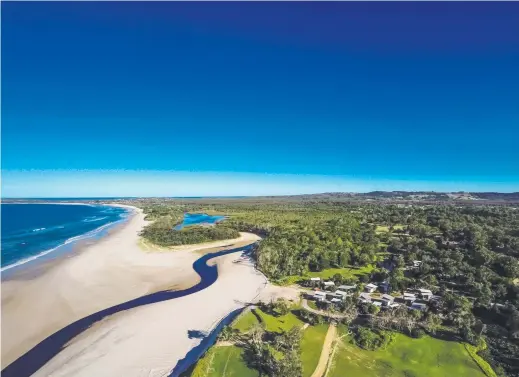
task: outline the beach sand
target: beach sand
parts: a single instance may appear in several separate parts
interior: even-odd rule
[[[254,234],[243,233],[239,239],[185,247],[181,251],[163,252],[144,252],[139,245],[139,233],[146,223],[142,210],[134,209],[134,215],[117,230],[69,258],[61,260],[33,278],[23,280],[15,279],[2,281],[2,369],[51,334],[75,321],[105,308],[163,289],[182,289],[195,285],[200,278],[192,269],[192,263],[204,253],[242,246],[258,239]],[[234,309],[244,305],[240,302],[254,299],[265,284],[265,278],[255,270],[251,264],[232,263],[241,253],[218,257],[219,278],[216,283],[201,292],[185,297],[125,311],[107,318],[76,338],[36,374],[42,376],[52,375],[119,376],[164,375],[163,371],[173,368],[200,339],[188,339],[187,330],[208,330]],[[102,336],[103,341],[96,338],[107,331],[112,335]],[[96,362],[91,357],[101,357]]]

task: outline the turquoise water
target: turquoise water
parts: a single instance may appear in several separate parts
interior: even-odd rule
[[[184,227],[192,225],[214,224],[225,219],[225,216],[212,216],[207,214],[199,213],[195,213],[193,214],[189,213],[185,213],[184,216],[183,222],[174,228],[176,230],[180,230]]]

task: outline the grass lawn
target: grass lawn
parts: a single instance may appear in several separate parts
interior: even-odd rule
[[[274,281],[275,284],[284,285],[289,285],[296,284],[298,281],[311,279],[309,278],[313,277],[319,277],[324,280],[330,279],[336,274],[340,274],[343,278],[352,279],[357,279],[359,276],[369,274],[370,274],[376,266],[373,264],[362,267],[331,268],[316,272],[309,272],[305,275],[297,275],[289,276],[277,281]]]
[[[252,311],[253,310],[247,310],[246,312],[239,315],[233,322],[231,326],[231,327],[240,331],[240,333],[245,333],[249,331],[254,325],[259,323],[258,319],[257,318]]]
[[[262,320],[265,325],[266,330],[270,332],[276,332],[278,333],[292,329],[292,327],[296,326],[303,327],[303,322],[299,319],[291,312],[285,315],[276,317],[271,315],[264,312],[259,309],[255,309],[255,311]]]
[[[486,377],[468,353],[463,344],[456,342],[444,341],[425,336],[419,339],[414,339],[397,333],[395,339],[387,348],[374,351],[366,351],[351,343],[347,336],[342,337],[342,342],[336,351],[330,372],[328,377],[343,377],[348,370],[348,375],[367,377],[443,377],[447,376],[466,377]]]
[[[307,327],[304,331],[301,343],[301,360],[303,368],[303,377],[310,377],[317,366],[326,334],[328,329],[328,324],[321,324],[319,325]]]
[[[389,226],[377,225],[375,231],[378,234],[384,233],[388,233],[389,231]],[[404,229],[404,225],[400,224],[397,224],[393,226],[393,230],[402,230]]]
[[[258,377],[259,373],[255,370],[248,368],[242,357],[243,349],[235,346],[213,346],[205,355],[202,359],[199,360],[190,377]]]

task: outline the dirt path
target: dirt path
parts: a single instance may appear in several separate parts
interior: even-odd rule
[[[331,324],[328,329],[323,345],[322,350],[318,364],[311,377],[322,377],[326,371],[326,369],[328,362],[332,349],[333,342],[336,336],[337,332],[336,326],[333,324]]]

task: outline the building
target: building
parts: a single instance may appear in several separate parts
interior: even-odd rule
[[[428,301],[433,297],[433,292],[427,289],[418,289],[419,292],[422,299]]]
[[[419,303],[413,302],[411,306],[410,305],[410,309],[418,310],[422,311],[426,311],[427,309],[427,305],[424,303]]]
[[[383,306],[389,306],[393,303],[395,298],[392,296],[387,294],[383,294],[381,298]]]
[[[417,299],[415,295],[416,294],[405,292],[402,298],[406,303],[410,303],[414,302]]]
[[[372,305],[379,307],[380,307],[384,304],[380,301],[372,301]]]
[[[338,303],[342,302],[342,300],[338,298],[332,298],[331,301],[331,303]]]
[[[332,281],[327,281],[323,283],[325,284],[324,285],[325,289],[330,289],[335,286],[335,283]]]
[[[365,286],[365,291],[369,293],[373,293],[377,288],[377,285],[370,283]]]
[[[318,291],[314,292],[313,298],[317,301],[322,301],[326,299],[326,293],[321,291]]]
[[[359,302],[362,303],[370,303],[371,301],[371,296],[367,293],[361,293],[359,296]]]
[[[415,260],[413,262],[413,267],[418,268],[421,266],[422,262],[423,261]]]
[[[358,286],[354,285],[342,285],[338,287],[338,291],[339,290],[347,292],[357,289],[355,288]]]

